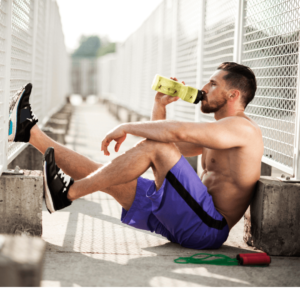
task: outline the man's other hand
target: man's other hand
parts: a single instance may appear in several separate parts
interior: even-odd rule
[[[169,104],[178,100],[180,98],[178,97],[174,97],[164,94],[160,92],[157,92],[155,99],[156,103],[160,104],[161,105],[165,106]],[[175,77],[171,77],[169,78],[175,81],[177,81],[179,80]],[[182,83],[183,84],[185,85],[185,83],[183,80]]]
[[[123,125],[119,125],[109,132],[108,133],[102,141],[101,147],[101,151],[104,151],[104,155],[109,156],[110,154],[109,150],[108,152],[108,147],[110,144],[112,140],[116,141],[115,150],[115,152],[118,152],[121,145],[124,141],[125,140],[127,135],[125,131],[122,126]]]

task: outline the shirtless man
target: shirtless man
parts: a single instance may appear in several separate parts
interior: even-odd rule
[[[97,191],[103,191],[113,196],[123,207],[121,221],[133,227],[156,232],[185,247],[197,249],[218,248],[226,241],[230,230],[241,218],[249,205],[255,185],[260,177],[261,160],[263,153],[263,142],[261,132],[257,124],[245,115],[244,109],[253,98],[256,90],[256,81],[253,72],[247,67],[234,63],[222,63],[203,88],[205,95],[201,105],[202,112],[206,113],[215,112],[216,123],[205,123],[166,121],[166,105],[179,99],[157,92],[152,113],[152,122],[124,123],[111,130],[102,141],[101,149],[105,155],[109,155],[108,147],[112,141],[116,141],[115,152],[119,149],[128,134],[145,138],[131,149],[105,165],[99,164],[55,142],[45,135],[36,125],[37,120],[31,110],[29,100],[31,85],[27,85],[16,95],[10,118],[10,141],[28,141],[44,154],[44,171],[46,204],[50,213],[70,205],[73,200]],[[194,156],[202,154],[202,164],[204,171],[200,179],[183,156]],[[140,177],[151,166],[156,180],[153,181]]]

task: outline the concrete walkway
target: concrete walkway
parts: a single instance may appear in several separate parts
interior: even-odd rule
[[[270,267],[260,268],[236,266],[232,267],[222,266],[198,265],[177,264],[172,261],[180,256],[189,256],[199,252],[218,253],[234,257],[239,253],[256,251],[244,243],[242,239],[243,229],[243,219],[233,228],[227,241],[220,249],[215,251],[186,249],[176,244],[171,243],[161,236],[132,228],[120,222],[121,207],[111,196],[98,192],[75,201],[70,207],[50,215],[44,206],[43,217],[43,238],[47,243],[47,247],[42,286],[123,286],[165,286],[169,287],[182,286],[247,286],[300,286],[300,258],[273,257]],[[67,137],[68,147],[97,161],[104,163],[117,156],[113,151],[109,158],[100,153],[100,144],[101,140],[107,132],[119,123],[108,112],[104,105],[96,104],[83,104],[75,107],[75,112],[72,118],[70,129]],[[140,139],[129,135],[121,149],[121,152],[131,147]],[[152,171],[147,171],[144,176],[152,179]]]

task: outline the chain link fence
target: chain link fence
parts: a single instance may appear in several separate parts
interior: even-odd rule
[[[150,116],[155,94],[151,89],[152,80],[155,74],[167,76],[177,76],[179,80],[183,80],[189,85],[200,88],[205,84],[221,62],[234,61],[250,66],[256,75],[258,87],[255,99],[247,107],[246,114],[258,123],[262,131],[265,146],[263,162],[300,178],[299,141],[299,56],[300,0],[230,0],[226,1],[208,0],[164,0],[160,5],[132,36],[119,46],[115,54],[99,59],[98,66],[101,77],[106,80],[99,79],[99,97],[105,98],[146,116]],[[214,121],[213,115],[202,114],[199,110],[199,106],[194,106],[183,101],[178,101],[168,106],[168,117],[182,121]]]
[[[7,166],[27,145],[23,143],[8,143],[8,111],[10,98],[20,87],[29,82],[33,83],[33,89],[31,97],[31,101],[33,109],[40,121],[40,126],[44,123],[46,119],[63,105],[66,96],[69,91],[68,80],[69,59],[66,51],[59,12],[56,1],[52,0],[0,0],[0,100],[0,121],[2,125],[0,128],[1,132],[0,139],[0,175]]]

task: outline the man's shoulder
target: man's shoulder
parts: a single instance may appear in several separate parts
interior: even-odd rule
[[[232,116],[224,118],[216,122],[225,121],[223,122],[229,125],[240,126],[241,126],[240,128],[248,128],[255,134],[260,134],[261,136],[261,131],[257,123],[245,115],[242,115],[238,116]],[[238,128],[240,127],[236,127]]]
[[[245,115],[243,116],[234,116],[223,118],[224,122],[222,125],[227,127],[231,132],[235,132],[235,134],[245,141],[244,146],[252,148],[254,146],[258,148],[262,148],[263,150],[263,141],[262,132],[258,124],[251,119]]]

